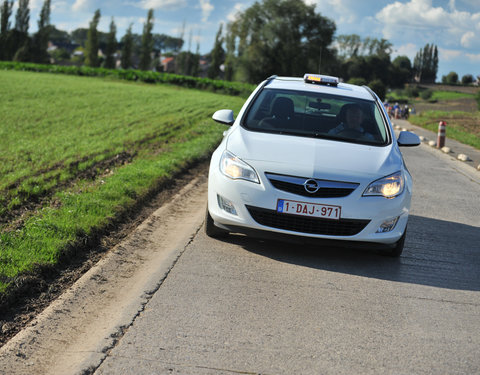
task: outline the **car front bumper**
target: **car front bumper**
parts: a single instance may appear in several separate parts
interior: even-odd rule
[[[214,156],[211,163],[209,175],[208,200],[208,208],[216,226],[233,232],[265,234],[280,234],[288,236],[298,236],[319,239],[345,241],[345,245],[349,242],[393,245],[399,240],[405,231],[407,225],[411,196],[411,181],[407,179],[405,188],[402,194],[392,199],[376,196],[363,197],[362,194],[366,186],[361,184],[350,196],[339,198],[311,198],[297,195],[274,188],[266,177],[264,173],[257,171],[261,182],[257,183],[243,180],[233,180],[220,173],[218,166],[218,161]],[[310,203],[333,205],[341,207],[341,220],[323,219],[312,219],[302,216],[277,213],[276,208],[278,199],[287,199]],[[392,231],[378,233],[380,226],[386,221],[399,217]],[[234,205],[236,215],[228,212],[220,207],[218,196]]]

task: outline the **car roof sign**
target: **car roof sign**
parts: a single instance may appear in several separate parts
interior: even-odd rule
[[[337,77],[323,75],[317,74],[312,74],[308,73],[304,75],[304,79],[305,83],[320,84],[333,86],[337,86],[339,82],[339,78]]]

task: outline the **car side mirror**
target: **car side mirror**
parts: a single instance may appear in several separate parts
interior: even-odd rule
[[[421,142],[419,137],[415,134],[411,132],[407,131],[401,131],[397,140],[399,146],[409,147],[416,146],[420,145]]]
[[[235,120],[233,115],[233,111],[228,109],[223,109],[215,112],[212,117],[213,120],[219,123],[231,126],[234,122]]]

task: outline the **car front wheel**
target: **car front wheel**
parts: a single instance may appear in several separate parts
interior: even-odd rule
[[[206,210],[205,220],[205,224],[204,226],[206,235],[213,238],[225,237],[229,232],[216,226],[215,227],[214,221],[210,214],[209,215],[208,206]]]
[[[392,257],[398,257],[402,254],[404,247],[405,240],[407,231],[407,229],[406,228],[402,236],[397,243],[396,243],[394,248],[390,248],[385,251],[385,255]]]

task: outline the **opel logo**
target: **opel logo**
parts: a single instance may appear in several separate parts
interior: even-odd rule
[[[305,181],[303,185],[304,185],[305,190],[309,193],[313,194],[317,192],[320,188],[320,187],[317,181],[313,179],[309,179]]]

